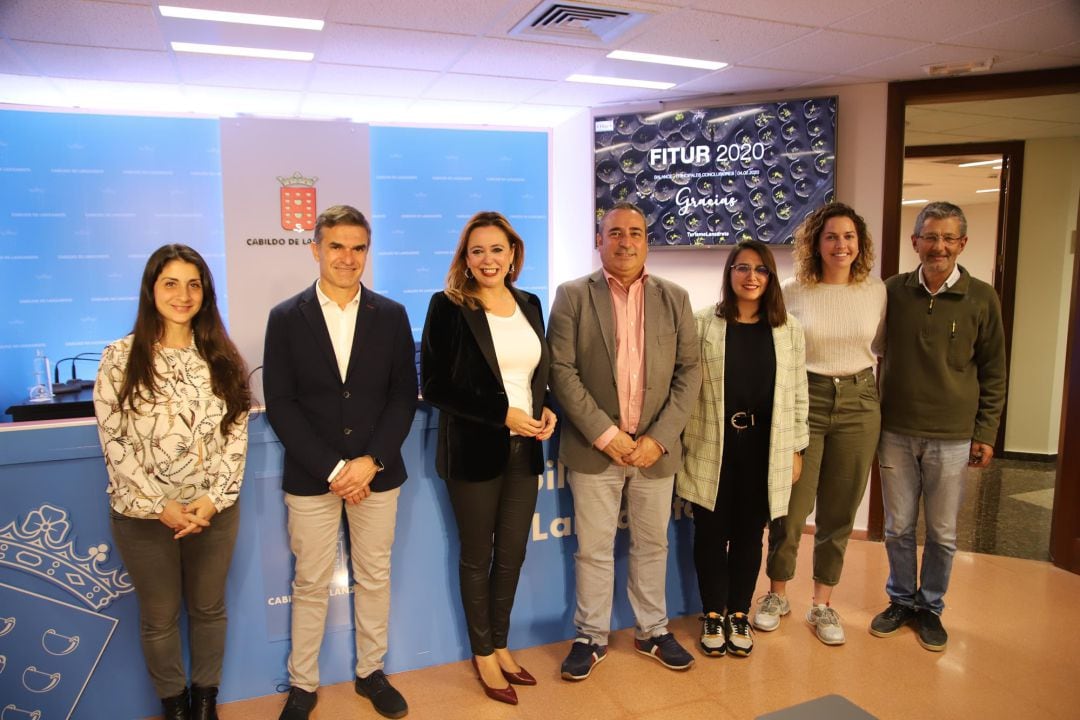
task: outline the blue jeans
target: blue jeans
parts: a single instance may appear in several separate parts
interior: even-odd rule
[[[878,450],[885,518],[885,542],[890,569],[886,590],[892,602],[917,609],[928,609],[939,615],[944,609],[943,597],[947,589],[956,547],[956,525],[962,499],[970,445],[970,440],[941,440],[916,437],[883,431]],[[921,572],[918,577],[916,535],[920,496],[925,507],[926,533]]]

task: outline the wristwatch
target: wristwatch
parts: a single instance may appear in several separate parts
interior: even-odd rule
[[[377,457],[372,455],[371,458],[377,469],[376,473],[377,472],[381,472],[385,470],[385,466],[381,460]]]

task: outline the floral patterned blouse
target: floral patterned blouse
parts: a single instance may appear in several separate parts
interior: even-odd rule
[[[226,402],[212,393],[209,367],[194,345],[178,349],[154,345],[154,367],[158,377],[158,394],[153,403],[138,397],[134,412],[119,407],[118,398],[124,379],[132,343],[131,335],[109,345],[104,351],[94,389],[94,406],[109,479],[108,489],[114,511],[135,518],[156,518],[170,499],[185,504],[207,494],[219,512],[235,503],[239,494],[246,459],[248,418],[245,412],[223,438],[219,425],[226,411]]]

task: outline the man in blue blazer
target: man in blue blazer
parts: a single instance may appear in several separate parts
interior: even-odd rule
[[[400,451],[416,410],[417,384],[411,327],[404,307],[363,287],[360,280],[370,249],[371,227],[362,213],[351,206],[330,207],[318,217],[311,249],[320,271],[319,281],[271,310],[266,333],[263,371],[267,418],[285,449],[283,477],[290,543],[295,558],[291,623],[290,692],[279,720],[307,720],[317,700],[319,650],[322,642],[343,504],[348,521],[355,595],[356,692],[368,698],[384,717],[399,718],[407,714],[407,704],[382,673],[390,605],[390,555],[394,534],[398,494],[407,474]]]

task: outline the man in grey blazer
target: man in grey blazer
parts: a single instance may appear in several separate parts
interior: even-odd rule
[[[611,617],[614,576],[614,544],[622,498],[625,493],[631,543],[627,592],[636,619],[635,648],[673,670],[688,670],[694,660],[667,630],[665,589],[668,529],[675,472],[681,464],[682,448],[680,437],[700,388],[699,345],[687,291],[672,283],[648,274],[644,267],[648,248],[645,216],[637,207],[621,202],[603,216],[596,240],[603,269],[559,286],[551,311],[548,336],[552,360],[551,384],[564,418],[560,440],[560,459],[568,469],[568,479],[574,499],[578,550],[575,556],[577,636],[561,669],[564,680],[584,680],[605,656]]]

